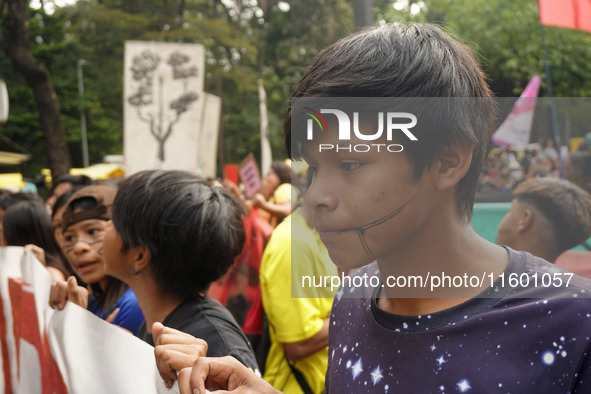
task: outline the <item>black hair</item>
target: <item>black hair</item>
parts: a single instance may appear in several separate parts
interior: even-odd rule
[[[37,195],[33,193],[27,193],[19,192],[17,193],[10,193],[0,196],[0,208],[7,210],[10,206],[22,201],[41,201]]]
[[[54,192],[58,185],[62,183],[70,183],[74,187],[82,187],[96,184],[91,178],[85,175],[78,175],[64,174],[52,181],[52,186],[48,193],[48,197],[53,195]]]
[[[271,165],[271,168],[275,174],[277,174],[281,184],[287,183],[291,183],[291,167],[283,161],[273,161]]]
[[[67,265],[59,247],[54,237],[53,229],[50,216],[45,207],[44,203],[39,199],[33,199],[29,200],[21,200],[9,206],[2,219],[3,234],[7,244],[11,246],[24,246],[28,244],[33,244],[41,248],[45,251],[46,261],[47,265],[52,266],[63,272],[66,276],[72,273]]]
[[[583,242],[591,235],[591,195],[575,184],[566,180],[549,177],[530,178],[516,186],[513,191],[513,196],[518,200],[527,202],[537,208],[540,213],[550,222],[560,253],[574,247]]]
[[[221,187],[210,186],[207,182],[192,173],[181,171],[144,171],[133,175],[121,183],[112,208],[113,222],[122,240],[122,254],[133,247],[142,246],[149,251],[151,258],[148,268],[160,289],[187,299],[194,297],[205,291],[210,284],[224,275],[241,251],[245,240],[245,233],[242,220],[243,212],[239,203],[231,194]]]
[[[472,161],[469,170],[456,187],[457,211],[468,221],[471,217],[477,184],[487,146],[493,129],[496,106],[484,75],[470,49],[445,33],[438,26],[427,24],[395,23],[383,26],[363,29],[341,40],[319,53],[305,72],[291,97],[454,97],[479,98],[472,100],[440,100],[441,106],[436,112],[445,115],[442,122],[430,125],[422,131],[421,144],[409,144],[403,148],[410,161],[415,181],[419,180],[425,168],[429,167],[442,153],[460,141],[467,141],[473,145]],[[302,153],[297,144],[292,151],[292,138],[303,139],[305,132],[292,135],[292,109],[290,105],[284,124],[286,148],[293,159],[301,159]]]

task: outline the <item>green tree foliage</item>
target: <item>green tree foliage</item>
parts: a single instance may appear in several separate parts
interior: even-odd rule
[[[274,158],[279,159],[286,156],[282,135],[282,125],[289,98],[305,68],[322,48],[353,31],[353,8],[349,0],[80,0],[73,6],[59,8],[50,16],[41,10],[31,13],[32,50],[36,58],[50,70],[58,96],[74,166],[81,166],[80,109],[86,110],[91,163],[100,162],[105,154],[122,153],[123,66],[124,44],[125,40],[148,40],[204,44],[206,51],[205,90],[223,98],[221,161],[236,164],[250,152],[260,155],[257,79],[262,78],[267,92],[271,141]],[[533,75],[544,76],[542,50],[536,0],[373,0],[376,24],[404,20],[439,23],[476,50],[496,94],[500,96],[518,96]],[[591,33],[545,26],[555,96],[591,96]],[[34,159],[25,169],[30,176],[47,164],[43,150],[34,101],[23,80],[11,67],[4,55],[0,54],[1,77],[7,81],[11,99],[10,121],[1,127],[1,133],[34,154]],[[84,69],[85,99],[78,97],[76,66],[79,59],[87,60]],[[547,93],[544,77],[540,95]]]

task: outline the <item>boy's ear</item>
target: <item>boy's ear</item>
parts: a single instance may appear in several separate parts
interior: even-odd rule
[[[434,164],[436,172],[436,186],[438,190],[446,190],[455,187],[466,174],[471,164],[473,150],[474,146],[469,142],[465,140],[461,140],[446,148],[442,151]]]
[[[132,257],[133,257],[132,262],[131,272],[133,275],[137,275],[141,273],[145,269],[146,269],[151,259],[150,252],[143,246],[138,246],[131,249]]]
[[[534,213],[533,213],[532,209],[527,208],[529,209],[525,209],[520,213],[519,218],[517,225],[516,231],[519,233],[522,233],[526,231],[532,227],[534,221],[533,218]]]

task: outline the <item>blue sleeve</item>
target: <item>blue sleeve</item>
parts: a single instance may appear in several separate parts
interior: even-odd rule
[[[130,331],[136,336],[141,325],[144,321],[144,317],[138,304],[136,296],[131,289],[128,289],[119,300],[116,307],[120,309],[112,323]]]

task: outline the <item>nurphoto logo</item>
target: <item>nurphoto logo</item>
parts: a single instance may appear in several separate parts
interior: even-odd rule
[[[322,114],[330,114],[335,116],[338,123],[338,137],[339,141],[351,141],[351,129],[356,138],[363,141],[375,141],[382,138],[385,129],[387,141],[392,141],[394,132],[401,131],[410,141],[417,141],[416,136],[409,130],[417,125],[417,119],[415,115],[407,112],[377,112],[377,130],[371,134],[366,134],[361,131],[359,126],[360,120],[359,112],[353,112],[353,127],[351,127],[351,120],[348,114],[341,110],[337,109],[320,109],[320,112],[305,106],[306,114],[310,117],[307,121],[307,140],[312,140],[314,135],[314,123],[316,123],[322,132],[328,131],[328,124]],[[319,152],[334,150],[332,151],[367,152],[371,150],[394,152],[399,152],[403,151],[403,146],[398,144],[371,143],[373,144],[319,144]]]

